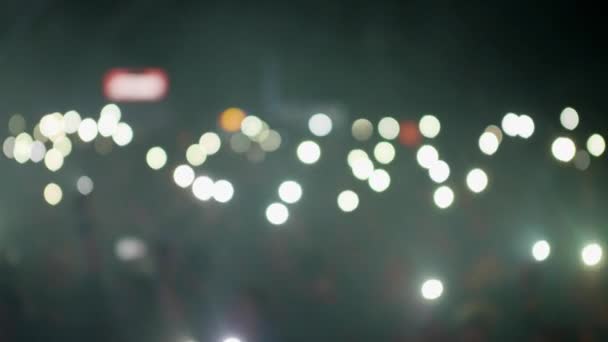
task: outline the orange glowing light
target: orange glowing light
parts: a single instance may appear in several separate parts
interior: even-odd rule
[[[416,122],[412,121],[402,121],[400,124],[400,128],[399,141],[404,145],[409,147],[413,147],[419,145],[421,141],[421,135],[418,129]]]
[[[240,108],[230,107],[220,114],[219,123],[220,127],[227,132],[235,132],[239,131],[241,127],[241,123],[246,115],[244,111]]]

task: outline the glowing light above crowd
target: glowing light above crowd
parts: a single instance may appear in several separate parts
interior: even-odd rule
[[[428,170],[430,179],[437,183],[443,183],[449,178],[450,174],[450,167],[445,161],[441,160],[437,160]]]
[[[526,139],[530,138],[533,134],[535,130],[535,125],[533,120],[530,116],[523,114],[518,117],[518,135],[523,138]]]
[[[359,197],[354,191],[350,190],[345,190],[340,193],[337,198],[337,203],[339,208],[344,212],[352,212],[358,207],[359,203]]]
[[[313,135],[320,137],[327,136],[331,132],[333,124],[331,118],[327,115],[322,113],[318,113],[311,116],[308,122],[309,129]]]
[[[279,186],[278,191],[279,196],[282,201],[286,203],[292,204],[297,202],[301,199],[302,193],[302,188],[299,183],[289,180],[291,181],[285,181]]]
[[[78,135],[83,142],[91,142],[97,137],[98,133],[97,123],[93,119],[89,118],[85,118],[80,124],[78,130]],[[42,130],[42,125],[41,128]]]
[[[422,167],[426,169],[430,168],[433,164],[437,162],[439,158],[439,154],[437,150],[433,146],[429,145],[423,145],[418,149],[416,157],[418,164]]]
[[[146,162],[149,167],[154,170],[158,170],[165,166],[167,159],[167,155],[163,148],[156,146],[149,149],[146,155]]]
[[[319,159],[321,155],[321,150],[319,146],[316,142],[308,140],[310,141],[305,141],[299,144],[297,148],[297,156],[299,160],[303,163],[308,164],[312,164],[316,163]]]
[[[94,188],[94,184],[91,178],[87,176],[82,176],[80,177],[79,177],[76,184],[77,189],[81,195],[88,195],[92,192]]]
[[[592,156],[597,157],[598,157],[604,153],[606,146],[605,139],[599,134],[592,134],[588,139],[586,145],[588,151]]]
[[[376,192],[382,192],[388,189],[390,185],[391,179],[389,173],[382,169],[377,169],[369,176],[368,183],[371,189]]]
[[[579,116],[576,110],[570,107],[567,107],[561,112],[560,117],[560,122],[565,129],[569,130],[573,130],[578,126],[579,122]]]
[[[576,153],[576,146],[574,142],[570,138],[566,137],[557,137],[553,142],[551,147],[551,151],[554,157],[559,161],[563,162],[567,162],[571,161],[574,157]]]
[[[186,159],[189,164],[193,166],[198,166],[202,165],[205,161],[207,157],[206,150],[202,149],[200,144],[192,144],[187,148],[186,153]]]
[[[62,189],[57,184],[53,183],[50,183],[45,186],[43,193],[43,196],[46,202],[51,205],[54,206],[58,204],[62,199],[63,195]]]
[[[373,133],[373,124],[369,120],[361,118],[354,121],[351,128],[352,137],[359,141],[366,141],[370,139]]]
[[[234,194],[234,187],[229,181],[225,180],[218,180],[213,184],[212,195],[215,200],[220,203],[225,203],[231,200]]]
[[[130,125],[124,122],[119,122],[112,136],[113,141],[119,146],[126,146],[132,141],[133,137],[133,131]]]
[[[422,285],[421,290],[421,294],[424,299],[432,301],[432,300],[436,300],[442,296],[444,290],[443,285],[441,281],[436,279],[430,279],[425,281]]]
[[[185,188],[191,185],[194,180],[195,176],[194,170],[188,165],[183,164],[176,167],[173,174],[174,181],[180,188]]]
[[[419,122],[419,130],[422,135],[427,138],[434,138],[440,133],[441,125],[439,120],[435,116],[431,115],[424,115]]]
[[[466,182],[467,186],[471,191],[475,193],[479,193],[485,190],[488,184],[488,176],[483,170],[479,168],[475,168],[470,171],[469,172],[466,177]]]
[[[52,149],[48,150],[45,156],[44,161],[45,166],[51,171],[54,172],[58,170],[63,166],[64,160],[63,154],[58,150],[54,148],[50,148]]]
[[[519,123],[520,125],[520,120],[519,116],[513,113],[507,113],[503,118],[501,122],[502,129],[505,134],[509,136],[514,137],[518,135],[520,131]]]
[[[384,139],[388,140],[392,140],[396,138],[399,134],[400,130],[400,126],[398,121],[391,117],[384,117],[379,121],[378,128],[378,132],[380,136]]]
[[[441,209],[445,209],[449,207],[453,204],[454,200],[454,194],[453,190],[449,187],[444,185],[436,189],[433,196],[434,201],[437,207]]]
[[[544,240],[540,240],[540,241],[535,242],[532,248],[532,255],[535,260],[539,262],[546,260],[549,257],[551,250],[550,246],[548,242]]]
[[[268,206],[266,210],[266,217],[269,222],[274,225],[280,225],[284,224],[287,220],[289,216],[289,212],[287,207],[284,204],[276,202],[278,203],[273,203]]]
[[[590,243],[583,248],[581,253],[581,257],[584,264],[588,266],[595,266],[599,264],[602,259],[603,255],[603,251],[600,245],[596,243]]]
[[[250,138],[254,138],[256,136],[262,131],[263,127],[263,123],[261,119],[256,116],[251,115],[244,118],[241,124],[241,132]]]
[[[488,155],[493,155],[498,149],[499,145],[499,141],[495,134],[488,132],[484,132],[480,137],[478,142],[480,150],[485,154]]]
[[[373,153],[375,158],[379,163],[384,164],[388,164],[392,162],[395,157],[396,152],[395,149],[391,143],[384,141],[377,143],[374,149]]]
[[[192,186],[192,191],[194,196],[198,199],[202,201],[208,201],[213,197],[215,184],[212,179],[206,176],[199,176],[193,181]]]
[[[221,141],[219,137],[216,133],[212,132],[209,132],[202,134],[199,140],[199,145],[207,155],[212,155],[216,154],[219,150],[221,146]]]

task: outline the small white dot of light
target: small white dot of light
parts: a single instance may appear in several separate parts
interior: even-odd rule
[[[189,164],[193,166],[199,166],[203,164],[206,160],[207,156],[205,152],[207,152],[198,144],[191,144],[186,151],[186,159]]]
[[[23,116],[19,114],[15,114],[10,117],[8,124],[9,130],[11,134],[17,135],[24,131],[26,127],[26,122]]]
[[[378,132],[381,137],[387,140],[392,140],[396,138],[399,134],[400,129],[399,122],[395,119],[391,117],[384,117],[379,121],[378,128]]]
[[[312,141],[304,141],[298,145],[297,150],[297,156],[299,160],[303,163],[308,164],[312,164],[316,163],[319,159],[321,155],[321,150],[319,146],[316,142]]]
[[[133,137],[133,131],[130,125],[125,122],[119,122],[112,136],[113,141],[119,146],[126,146],[132,141]]]
[[[450,187],[443,185],[445,186],[441,186],[435,190],[433,198],[435,203],[438,208],[443,209],[447,208],[453,204],[454,198],[454,193]]]
[[[51,137],[61,132],[63,128],[63,121],[62,123],[63,116],[59,115],[62,118],[60,119],[54,114],[48,114],[43,117],[40,122],[40,130],[43,135],[47,137]]]
[[[535,260],[539,262],[546,260],[549,257],[551,249],[549,244],[548,242],[544,240],[540,240],[540,241],[535,242],[532,248],[532,255]]]
[[[149,149],[146,155],[146,162],[149,167],[154,170],[158,170],[162,168],[166,164],[167,160],[167,155],[163,148],[157,146]]]
[[[72,149],[72,145],[71,141],[68,137],[64,136],[62,136],[55,140],[53,144],[53,148],[59,150],[64,157],[66,157],[71,153]]]
[[[39,123],[34,126],[33,133],[34,139],[40,141],[44,143],[49,139],[41,133],[40,129],[40,125]]]
[[[421,289],[421,293],[424,299],[429,300],[435,300],[439,298],[442,294],[444,289],[442,282],[436,279],[430,279],[425,281],[422,285]]]
[[[585,246],[582,251],[581,256],[584,264],[588,266],[594,266],[600,263],[604,254],[600,245],[596,243],[592,243]]]
[[[192,191],[194,196],[199,200],[206,201],[212,198],[214,194],[214,183],[212,179],[206,176],[198,176],[192,184]]]
[[[361,141],[366,141],[370,139],[373,133],[373,125],[368,119],[361,118],[354,121],[352,125],[351,130],[352,135],[356,140]]]
[[[22,164],[26,162],[30,159],[31,154],[31,150],[33,142],[32,137],[27,133],[23,132],[18,135],[15,139],[13,154],[14,159],[19,163]]]
[[[263,122],[256,116],[250,115],[246,117],[245,118],[241,123],[241,129],[242,133],[251,138],[255,137],[257,135],[262,131],[263,127]]]
[[[591,160],[588,152],[584,150],[578,150],[576,154],[573,161],[576,168],[582,171],[586,170],[589,167]]]
[[[437,160],[428,170],[430,179],[437,183],[443,183],[449,178],[450,174],[450,167],[445,161],[441,160]]]
[[[108,117],[112,119],[117,122],[119,122],[121,118],[121,111],[119,107],[117,105],[113,104],[107,104],[101,109],[100,113],[100,117]]]
[[[439,120],[435,116],[431,115],[424,115],[419,122],[419,128],[420,132],[424,137],[429,138],[435,138],[440,132],[441,125]]]
[[[216,201],[221,203],[225,203],[231,200],[234,194],[234,189],[232,185],[229,181],[225,180],[219,180],[213,184],[213,197]]]
[[[377,143],[373,152],[375,158],[379,163],[384,164],[388,164],[394,160],[396,151],[391,143],[384,141]]]
[[[281,183],[278,189],[278,194],[281,200],[286,203],[291,204],[298,202],[301,198],[302,194],[302,187],[297,182],[289,180],[291,181],[285,181]]]
[[[337,203],[339,208],[344,212],[352,212],[358,207],[359,203],[359,197],[354,191],[350,190],[345,190],[340,193],[337,198]]]
[[[113,135],[117,129],[119,121],[113,116],[108,115],[104,115],[102,114],[98,120],[97,123],[98,131],[101,136],[105,137],[109,137]]]
[[[38,141],[34,141],[31,147],[31,149],[30,160],[35,163],[37,163],[43,160],[45,156],[46,152],[46,147],[43,142]]]
[[[61,152],[54,148],[50,148],[52,149],[48,150],[45,156],[44,161],[45,165],[49,170],[54,172],[58,170],[62,167],[64,162],[64,158]]]
[[[125,261],[130,261],[134,260],[139,259],[145,256],[146,252],[146,247],[145,243],[141,240],[137,238],[131,237],[125,237],[120,239],[116,242],[115,249],[115,253],[118,259]]]
[[[352,172],[355,178],[362,180],[366,180],[373,174],[374,170],[374,166],[371,160],[366,158],[364,159],[356,159],[352,164]]]
[[[202,134],[199,140],[199,144],[204,151],[209,155],[213,155],[218,152],[221,146],[221,141],[219,137],[216,133],[212,132],[209,132]]]
[[[241,340],[237,338],[233,337],[228,338],[224,339],[224,341],[222,342],[241,342]]]
[[[63,123],[64,121],[64,129],[65,133],[72,134],[77,132],[81,121],[81,118],[78,112],[72,110],[65,113],[63,117],[64,118]]]
[[[83,142],[89,142],[93,141],[96,137],[98,133],[97,124],[93,119],[89,118],[85,118],[80,124],[78,130],[78,134],[80,138]]]
[[[479,147],[482,152],[487,155],[493,155],[498,149],[499,145],[499,141],[495,134],[488,132],[483,132],[479,139]]]
[[[486,189],[488,182],[488,176],[482,169],[476,168],[469,171],[466,177],[466,182],[467,186],[471,191],[475,193],[479,193]]]
[[[233,150],[237,153],[244,153],[248,151],[251,145],[251,141],[248,137],[241,133],[235,133],[230,139],[230,145]]]
[[[605,139],[599,134],[592,134],[588,139],[586,145],[588,150],[590,154],[596,157],[598,157],[604,153],[606,146]]]
[[[555,158],[559,161],[563,162],[567,162],[571,161],[574,157],[576,153],[576,146],[572,139],[565,137],[557,137],[553,142],[551,148],[552,153]]]
[[[382,192],[388,189],[390,185],[391,179],[389,173],[382,169],[377,169],[369,176],[368,183],[371,189],[376,192]]]
[[[288,209],[284,204],[280,203],[272,203],[267,207],[266,212],[266,217],[269,222],[274,225],[280,225],[285,223],[289,217],[289,213]]]
[[[523,138],[526,139],[530,138],[533,134],[535,130],[535,125],[533,120],[530,116],[523,114],[518,117],[519,122],[518,125],[518,135]]]
[[[76,184],[77,189],[81,195],[87,195],[89,194],[93,191],[94,185],[92,179],[87,176],[82,176],[80,177],[79,177]]]
[[[560,122],[565,129],[569,130],[573,130],[578,126],[579,122],[579,116],[576,110],[570,107],[567,107],[561,112],[560,117]]]
[[[322,113],[318,113],[311,116],[308,122],[309,129],[313,135],[320,137],[326,136],[331,132],[332,128],[332,122],[331,118],[327,115]]]
[[[506,135],[513,137],[517,136],[520,130],[519,127],[520,122],[519,117],[519,116],[513,113],[507,113],[503,118],[501,122],[502,129]]]
[[[273,152],[277,150],[280,146],[281,144],[281,137],[279,133],[273,130],[270,130],[267,138],[263,140],[260,144],[261,149],[266,152]]]
[[[416,157],[418,164],[422,167],[426,169],[430,168],[439,158],[439,154],[437,150],[433,146],[429,145],[423,145],[418,149]]]
[[[14,158],[14,154],[15,138],[11,136],[6,138],[3,143],[3,152],[7,158],[11,159]]]
[[[173,176],[175,182],[180,188],[185,188],[191,185],[194,180],[195,176],[194,170],[188,165],[183,164],[176,167],[174,171]]]
[[[349,152],[349,153],[347,157],[347,162],[350,167],[353,167],[353,163],[357,160],[362,159],[369,159],[369,158],[368,154],[364,151],[360,149],[354,149]]]
[[[502,130],[497,126],[495,125],[488,125],[484,131],[485,132],[489,132],[493,134],[497,137],[499,144],[502,142],[503,136]]]
[[[43,193],[43,196],[46,202],[51,205],[54,206],[58,204],[61,201],[62,197],[62,190],[57,184],[53,183],[50,183],[45,186]]]

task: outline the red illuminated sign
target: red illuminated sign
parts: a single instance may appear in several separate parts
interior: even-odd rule
[[[123,68],[115,68],[108,71],[104,77],[103,82],[103,86],[104,94],[108,100],[118,102],[153,102],[162,100],[167,95],[169,86],[169,81],[167,73],[163,69],[157,68],[149,68],[136,70]]]

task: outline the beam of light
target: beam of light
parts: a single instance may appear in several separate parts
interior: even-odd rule
[[[234,187],[229,181],[225,180],[217,180],[213,185],[213,197],[217,202],[222,203],[226,203],[231,200],[234,194]]]
[[[499,141],[495,134],[488,132],[484,132],[480,137],[478,143],[480,149],[484,154],[489,155],[493,155],[498,149],[499,145]]]
[[[92,180],[92,179],[87,176],[83,176],[79,177],[76,184],[77,189],[81,195],[88,195],[92,192],[94,188],[94,184]]]
[[[578,126],[579,122],[579,116],[576,110],[570,107],[566,107],[561,113],[560,116],[560,122],[563,127],[568,130],[573,130]]]
[[[202,201],[208,201],[213,197],[214,193],[214,183],[212,179],[206,176],[199,176],[193,181],[192,186],[192,191],[194,196],[198,199]]]
[[[331,131],[333,126],[331,118],[327,115],[322,113],[318,113],[311,116],[308,122],[309,129],[313,135],[320,137],[327,136]]]
[[[581,252],[581,256],[583,263],[587,266],[595,266],[599,264],[602,259],[603,255],[602,249],[600,245],[596,243],[590,243],[583,248]]]
[[[441,209],[445,209],[449,207],[453,204],[454,200],[454,194],[453,190],[449,187],[444,185],[436,189],[433,196],[434,201],[437,207]]]
[[[316,142],[308,140],[310,141],[305,141],[299,144],[297,148],[297,156],[299,160],[303,163],[308,164],[312,164],[316,163],[319,159],[321,155],[321,150],[319,146]]]
[[[368,183],[371,189],[376,192],[382,192],[388,189],[390,185],[391,181],[390,174],[389,176],[388,172],[382,169],[377,169],[369,176]]]
[[[50,183],[45,186],[43,193],[43,196],[46,202],[51,205],[54,206],[58,204],[62,199],[63,195],[62,190],[57,184],[53,183]]]
[[[359,203],[359,197],[354,191],[350,190],[344,190],[338,195],[337,200],[338,207],[344,212],[352,212],[358,207]]]
[[[439,158],[439,154],[437,150],[433,146],[429,145],[423,145],[418,149],[416,157],[418,164],[422,167],[426,169],[430,168]]]
[[[379,163],[384,164],[389,164],[394,160],[396,152],[395,149],[391,143],[384,141],[377,143],[373,152],[375,158]]]
[[[535,260],[539,262],[541,262],[545,260],[550,256],[551,248],[548,242],[544,240],[540,240],[540,241],[535,242],[532,248],[532,255]]]
[[[574,157],[576,153],[576,146],[574,142],[570,138],[566,137],[557,137],[553,142],[551,147],[551,151],[555,159],[562,162],[567,162],[571,161]]]
[[[353,138],[359,141],[366,141],[370,139],[373,134],[373,125],[368,119],[361,118],[354,121],[351,128],[351,131]]]
[[[421,289],[421,294],[424,299],[431,301],[436,300],[442,296],[444,290],[443,285],[441,281],[436,279],[428,279],[422,284]]]
[[[391,117],[384,117],[379,121],[378,128],[378,132],[380,136],[384,139],[388,140],[392,140],[396,138],[399,134],[400,130],[400,126],[398,121]]]
[[[280,225],[284,224],[287,220],[289,216],[289,212],[287,207],[284,204],[276,202],[278,203],[273,203],[268,206],[265,213],[267,219],[271,224],[276,225]]]
[[[149,149],[146,155],[146,162],[149,167],[154,170],[158,170],[165,166],[167,159],[167,155],[163,148],[159,147],[160,146],[156,146]]]
[[[434,138],[440,133],[441,125],[439,120],[435,116],[431,115],[424,115],[419,122],[419,130],[422,135],[427,138]]]
[[[520,122],[519,117],[519,116],[513,113],[507,113],[503,118],[501,122],[502,129],[505,134],[509,136],[513,137],[517,136],[520,130],[519,127]]]
[[[290,180],[285,182],[281,183],[278,189],[278,194],[281,200],[286,203],[291,204],[298,202],[302,196],[302,188],[299,183]]]
[[[176,167],[173,173],[173,178],[175,183],[181,188],[185,188],[191,185],[194,180],[195,176],[194,170],[188,165],[183,164]]]
[[[206,160],[207,157],[206,150],[202,148],[200,144],[192,144],[187,148],[186,153],[186,159],[189,164],[193,166],[199,166],[203,164]]]
[[[587,149],[592,156],[597,157],[601,156],[604,152],[606,147],[606,143],[604,137],[599,134],[595,133],[590,136],[587,141],[586,144]]]

